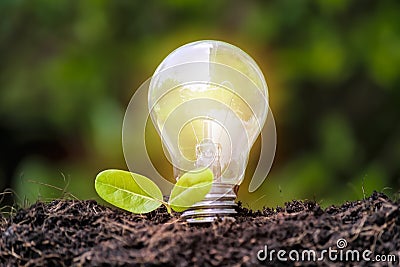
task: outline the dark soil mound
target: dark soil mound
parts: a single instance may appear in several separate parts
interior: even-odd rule
[[[400,252],[400,213],[399,202],[394,203],[383,194],[375,193],[364,201],[346,203],[340,207],[332,207],[322,210],[316,203],[296,201],[286,204],[286,208],[266,209],[261,212],[252,212],[243,208],[238,208],[238,215],[235,222],[221,220],[207,225],[192,225],[179,221],[179,215],[171,217],[163,208],[146,215],[138,215],[102,206],[93,201],[56,200],[49,203],[38,202],[29,208],[20,210],[10,218],[1,218],[0,262],[6,265],[45,266],[65,266],[78,265],[93,266],[116,265],[139,266],[242,266],[269,265],[374,265],[399,265]],[[394,255],[395,262],[374,262],[376,255],[384,256],[387,261],[390,255]],[[350,257],[346,258],[346,252],[359,251],[360,262],[356,262]],[[305,258],[301,262],[302,252],[317,252],[317,259]],[[287,254],[280,254],[281,258],[287,257],[288,262],[278,260],[277,253],[281,248]],[[366,253],[371,262],[366,262],[362,255],[364,250],[370,250],[372,254]],[[329,257],[329,249],[335,250],[336,259]],[[267,258],[263,251],[267,245]],[[299,253],[299,260],[292,261],[297,257]],[[323,249],[328,251],[322,255]]]

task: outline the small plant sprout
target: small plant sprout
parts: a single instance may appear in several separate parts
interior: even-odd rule
[[[168,213],[172,213],[171,209],[178,212],[181,212],[189,208],[194,204],[204,199],[211,189],[212,184],[214,177],[212,171],[207,168],[205,169],[188,172],[181,176],[173,188],[168,202],[164,201],[162,192],[156,184],[148,178],[144,176],[126,171],[112,169],[103,171],[98,174],[95,181],[95,190],[102,199],[119,208],[135,213],[147,213],[152,211],[163,205],[167,208]]]

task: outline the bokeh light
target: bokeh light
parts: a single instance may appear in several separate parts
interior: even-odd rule
[[[52,1],[46,0],[24,1],[5,0],[0,2],[0,188],[14,188],[21,204],[26,197],[30,202],[62,196],[65,192],[42,184],[59,187],[82,199],[97,198],[94,189],[94,178],[99,171],[110,168],[127,169],[123,156],[121,136],[124,112],[135,89],[152,74],[163,58],[176,48],[186,43],[203,39],[216,39],[231,43],[243,49],[254,58],[264,73],[268,83],[270,104],[275,116],[278,140],[276,159],[270,175],[259,190],[251,194],[247,192],[249,180],[245,180],[239,190],[239,199],[253,208],[279,205],[291,199],[313,199],[325,206],[363,197],[363,192],[369,194],[374,190],[383,191],[389,195],[398,194],[400,187],[400,32],[400,2],[394,0],[384,1],[347,1],[343,0],[297,1],[286,0],[272,1],[185,1],[179,0],[157,1]],[[163,156],[156,157],[162,150],[157,141],[147,144],[152,150],[151,157],[166,174],[172,171]],[[251,155],[247,177],[254,170],[260,145],[258,140]],[[12,203],[10,198],[1,205]]]

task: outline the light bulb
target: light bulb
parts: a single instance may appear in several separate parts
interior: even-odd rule
[[[211,190],[204,200],[194,205],[181,215],[189,222],[210,222],[221,216],[232,218],[235,212],[235,201],[236,195],[234,187],[242,182],[247,164],[250,150],[265,122],[268,111],[268,89],[263,74],[253,59],[242,50],[225,42],[205,40],[187,44],[177,49],[168,55],[157,68],[151,80],[148,95],[148,104],[152,120],[161,137],[166,154],[174,167],[174,175],[177,180],[186,172],[208,167],[214,172],[214,180]]]

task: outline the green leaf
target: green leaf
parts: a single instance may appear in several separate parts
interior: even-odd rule
[[[214,177],[212,172],[209,168],[202,170],[197,170],[186,173],[180,177],[172,190],[170,197],[170,204],[172,209],[176,211],[181,212],[187,209],[196,203],[204,199],[205,196],[207,195],[211,188]]]
[[[162,193],[156,184],[146,177],[141,175],[121,170],[105,170],[98,174],[95,181],[95,188],[98,195],[106,201],[117,207],[135,213],[146,213],[156,209],[163,203],[163,197]]]

